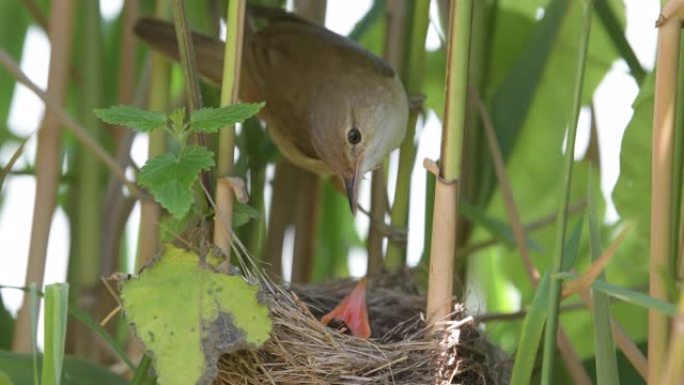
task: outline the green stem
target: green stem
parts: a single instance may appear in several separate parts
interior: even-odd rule
[[[673,187],[675,119],[678,65],[681,34],[681,19],[676,14],[668,19],[658,20],[658,45],[655,81],[655,93],[653,113],[651,182],[651,207],[650,256],[649,267],[650,271],[649,292],[652,297],[667,301],[669,296],[667,283],[672,279],[672,241],[673,225],[672,196]],[[648,356],[648,384],[659,384],[665,359],[669,330],[669,320],[663,315],[651,310],[649,314]],[[668,5],[677,2],[669,1]]]
[[[451,305],[453,288],[453,270],[456,251],[456,239],[459,181],[461,174],[462,141],[466,122],[465,117],[470,44],[473,0],[461,0],[456,4],[452,4],[450,15],[446,76],[446,98],[440,163],[435,198],[433,226],[427,299],[427,314],[429,322],[441,320],[453,310]]]
[[[408,43],[402,56],[401,71],[401,77],[409,96],[415,96],[420,94],[423,80],[425,61],[425,40],[429,23],[429,1],[411,1],[407,3],[408,8],[406,14],[412,16],[406,30],[411,32],[407,37]],[[415,130],[419,109],[412,108],[409,115],[406,135],[400,147],[399,167],[394,200],[390,213],[391,227],[397,229],[407,229],[409,208],[411,176],[416,156]],[[385,264],[390,270],[395,270],[405,265],[406,261],[406,249],[402,246],[389,242]]]
[[[574,154],[577,126],[581,104],[581,98],[590,32],[591,22],[592,0],[584,2],[583,31],[577,62],[577,69],[574,87],[571,121],[568,130],[563,173],[563,182],[557,219],[556,238],[550,285],[550,295],[548,305],[548,315],[545,333],[542,373],[542,384],[553,384],[554,366],[559,316],[559,308],[561,283],[556,274],[561,271],[566,228],[567,225],[570,189],[574,160]]]
[[[154,200],[142,200],[141,205],[141,213],[136,261],[136,272],[150,261],[157,252],[160,244],[160,238],[158,225],[161,213],[161,207]],[[171,62],[161,53],[152,50],[151,57],[151,75],[150,86],[147,104],[149,111],[167,111],[169,106],[169,91],[171,68]],[[149,132],[148,159],[163,154],[166,150],[166,132],[163,128]],[[167,1],[158,1],[154,15],[161,18],[167,17],[170,10]]]
[[[179,48],[179,53],[181,65],[184,73],[184,77],[188,100],[189,114],[198,109],[202,105],[201,94],[199,88],[198,75],[192,40],[191,33],[183,0],[172,0],[172,11]]]
[[[227,32],[221,93],[220,102],[222,106],[227,106],[237,101],[238,93],[239,76],[241,64],[241,56],[244,24],[245,0],[235,0],[229,2],[227,18]],[[227,176],[232,172],[235,141],[235,136],[234,127],[230,126],[220,130],[219,135],[218,172],[218,176]]]
[[[240,69],[241,65],[242,45],[244,28],[245,0],[233,0],[228,3],[227,20],[227,32],[220,102],[221,106],[226,106],[237,102]],[[225,256],[230,257],[232,213],[232,192],[217,188],[216,199],[216,213],[214,221],[214,242],[223,252]],[[217,175],[220,178],[229,176],[233,170],[235,139],[235,133],[233,125],[219,130],[219,141]]]
[[[76,167],[78,167],[77,178],[76,211],[77,215],[75,237],[75,252],[69,264],[70,272],[70,281],[75,285],[74,296],[80,295],[79,290],[87,288],[99,282],[100,270],[100,259],[92,257],[100,254],[101,223],[102,175],[101,165],[94,155],[82,146],[79,146]],[[83,23],[80,30],[84,33],[80,54],[81,58],[90,57],[84,62],[83,73],[84,78],[82,91],[81,119],[92,137],[97,139],[100,134],[100,126],[99,119],[92,113],[93,109],[101,107],[101,57],[100,20],[99,7],[96,2],[83,3],[81,19]]]
[[[151,358],[145,353],[142,357],[140,362],[137,368],[131,381],[131,385],[139,385],[144,384],[152,362]]]
[[[680,250],[682,214],[682,187],[684,164],[684,134],[683,130],[679,129],[674,131],[674,146],[672,182],[672,203],[671,246],[670,251],[671,259],[670,263],[676,273],[673,278],[680,279],[684,276],[684,256]],[[679,58],[677,100],[675,127],[683,127],[684,123],[684,39],[680,39]]]
[[[447,86],[451,92],[447,93],[447,102],[448,106],[445,116],[445,130],[442,142],[441,154],[442,154],[440,170],[443,178],[447,180],[458,180],[461,175],[462,148],[464,132],[467,95],[468,65],[470,43],[470,24],[472,13],[472,2],[464,1],[457,6],[456,22],[456,37],[459,42],[452,47],[453,51],[449,56],[454,59],[448,73],[447,80]]]

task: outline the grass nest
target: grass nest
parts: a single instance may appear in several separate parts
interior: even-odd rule
[[[219,363],[219,374],[213,384],[485,384],[507,384],[510,373],[510,359],[499,349],[486,340],[471,318],[466,316],[462,305],[457,305],[448,319],[439,324],[445,326],[440,333],[433,333],[424,320],[425,297],[420,295],[409,274],[405,272],[397,275],[375,277],[368,280],[367,301],[373,336],[365,341],[320,324],[320,317],[332,309],[356,284],[349,279],[286,288],[261,278],[264,299],[271,311],[274,326],[269,341],[256,351],[239,351],[221,356]]]

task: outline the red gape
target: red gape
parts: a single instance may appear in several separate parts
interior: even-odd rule
[[[352,335],[366,339],[370,337],[371,333],[370,325],[368,319],[368,315],[366,301],[366,278],[362,277],[359,281],[351,293],[346,296],[332,311],[322,317],[321,321],[325,326],[333,320],[338,320],[344,322],[350,330]]]

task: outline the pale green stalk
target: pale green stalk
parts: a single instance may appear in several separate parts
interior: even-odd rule
[[[565,244],[565,236],[568,217],[568,212],[570,189],[574,160],[574,152],[579,112],[581,105],[581,98],[588,47],[591,23],[591,13],[593,6],[593,0],[587,0],[584,4],[583,31],[577,59],[577,69],[575,78],[571,119],[568,129],[566,149],[559,202],[559,208],[557,216],[556,243],[555,243],[550,286],[550,295],[548,305],[548,315],[545,333],[544,348],[542,368],[542,384],[549,385],[553,383],[554,375],[554,365],[558,330],[561,281],[555,274],[562,270],[563,251]]]
[[[221,93],[220,102],[221,106],[227,106],[237,101],[244,29],[245,0],[232,0],[228,2],[227,21],[227,32]],[[219,179],[215,196],[216,212],[214,222],[214,242],[223,252],[225,256],[230,256],[232,212],[232,193],[225,183]],[[229,176],[233,169],[235,138],[234,126],[230,126],[219,130],[219,147],[217,159],[217,178],[223,178]]]

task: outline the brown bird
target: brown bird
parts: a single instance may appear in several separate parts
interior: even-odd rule
[[[268,8],[248,7],[250,14],[266,20],[267,26],[257,32],[246,27],[239,95],[243,102],[267,102],[258,116],[266,123],[268,131],[282,154],[295,165],[321,175],[336,175],[344,185],[352,212],[356,213],[360,177],[368,171],[379,167],[385,156],[400,144],[405,135],[408,113],[408,104],[406,92],[396,73],[387,63],[351,40],[283,11]],[[370,336],[365,301],[365,280],[362,279],[356,289],[322,320],[326,323],[335,318],[343,321],[354,335],[366,338]],[[212,82],[220,84],[222,78],[224,42],[198,33],[192,33],[198,71]],[[135,32],[151,46],[176,59],[179,57],[175,31],[171,23],[143,17],[135,27]]]
[[[246,27],[239,95],[243,102],[267,102],[258,116],[266,123],[269,133],[282,154],[294,164],[320,175],[336,175],[344,184],[352,211],[356,212],[360,176],[379,166],[386,155],[400,144],[405,135],[408,112],[408,105],[406,92],[396,73],[387,63],[351,40],[283,11],[267,8],[249,7],[250,14],[264,18],[268,25],[257,33]],[[217,39],[193,32],[193,41],[199,73],[219,85],[222,77],[224,43]],[[173,25],[156,19],[142,18],[135,27],[135,32],[153,47],[176,59],[179,55]]]

